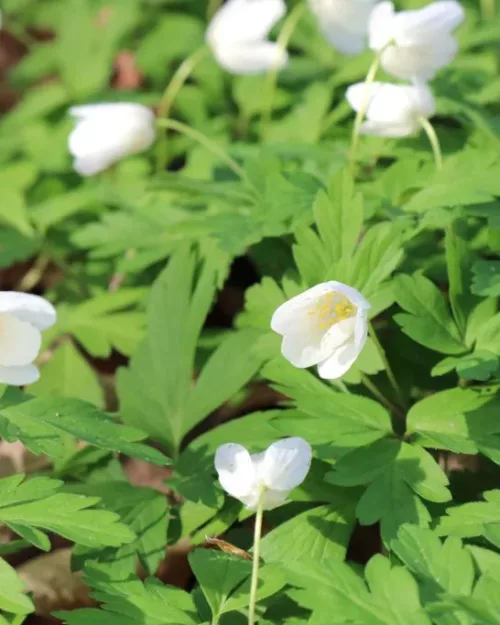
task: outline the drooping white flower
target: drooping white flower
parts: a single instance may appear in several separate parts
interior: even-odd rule
[[[155,139],[156,134],[153,111],[144,106],[132,103],[103,103],[90,105],[72,107],[69,112],[77,120],[76,125],[69,137],[69,150],[74,158],[73,166],[78,173],[85,176],[93,175],[106,169],[111,165],[127,156],[141,152],[149,148]]]
[[[216,451],[215,460],[215,467],[218,474],[220,484],[227,493],[244,503],[248,509],[255,510],[261,496],[264,510],[268,510],[277,507],[285,502],[290,491],[302,483],[310,468],[312,453],[311,447],[304,439],[297,437],[291,437],[279,441],[270,445],[265,452],[250,455],[246,448],[236,443],[231,443],[220,446]]]
[[[44,298],[34,295],[16,292],[0,292],[0,382],[17,386],[33,383],[39,378],[39,370],[32,364],[38,355],[42,341],[41,332],[54,324],[56,320],[56,313],[54,307]]]
[[[321,30],[330,44],[344,54],[351,55],[361,53],[367,46],[368,25],[370,14],[377,0],[308,0],[311,9],[317,16]]]
[[[315,286],[282,304],[274,313],[271,322],[271,328],[283,336],[281,352],[294,366],[302,369],[317,364],[320,377],[327,379],[337,379],[346,373],[361,352],[367,337],[367,315],[370,305],[357,289],[339,282],[329,281]]]
[[[430,117],[434,114],[436,109],[434,97],[427,84],[418,82],[413,85],[399,85],[375,82],[369,87],[363,82],[351,86],[347,89],[346,96],[349,103],[356,112],[363,107],[368,89],[368,106],[366,112],[366,119],[361,126],[361,133],[385,137],[400,137],[409,136],[419,131],[422,127],[421,119]]]
[[[371,14],[369,24],[369,45],[372,50],[379,51],[386,47],[382,54],[381,65],[386,72],[396,77],[410,80],[417,79],[430,80],[437,71],[452,61],[458,50],[458,43],[451,33],[464,19],[464,11],[460,4],[454,0],[439,0],[419,9],[395,13],[393,2],[385,1],[375,6]]]
[[[288,56],[286,52],[281,50],[276,43],[266,39],[273,26],[282,18],[286,11],[284,0],[228,0],[216,13],[209,24],[206,34],[206,40],[219,64],[228,71],[235,74],[255,74],[267,71],[272,68],[281,68],[286,64]]]

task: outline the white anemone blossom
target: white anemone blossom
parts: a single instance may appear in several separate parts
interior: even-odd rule
[[[281,440],[270,445],[265,452],[250,455],[246,448],[241,445],[234,443],[224,444],[217,449],[215,457],[215,466],[221,486],[228,494],[244,503],[249,510],[256,510],[260,499],[264,510],[272,509],[284,503],[292,489],[301,484],[305,478],[310,468],[312,453],[310,445],[303,439],[298,437],[292,437]]]
[[[361,126],[360,133],[385,137],[403,137],[412,135],[418,132],[422,126],[422,119],[426,119],[434,114],[436,109],[434,97],[428,86],[424,83],[416,83],[412,85],[399,85],[376,82],[369,86],[363,82],[351,86],[347,89],[346,97],[353,110],[358,111],[363,108],[368,94],[368,106],[366,110],[366,119]]]
[[[393,3],[389,1],[380,2],[372,11],[369,24],[369,46],[374,51],[384,50],[381,57],[381,65],[386,72],[396,77],[411,80],[415,79],[430,80],[438,70],[451,62],[458,51],[458,43],[451,33],[464,19],[464,11],[460,4],[454,0],[439,0],[420,9],[395,12]]]
[[[328,42],[343,54],[352,55],[362,52],[367,46],[368,26],[370,14],[377,0],[307,0],[318,19],[320,28]]]
[[[356,288],[338,282],[330,281],[315,286],[282,304],[274,313],[271,322],[271,328],[283,336],[281,350],[286,359],[299,368],[305,368],[317,364],[320,377],[327,379],[336,379],[342,377],[352,365],[361,351],[366,341],[368,328],[367,316],[370,305]]]
[[[15,292],[0,292],[0,383],[18,386],[34,383],[39,377],[39,370],[32,364],[38,355],[42,341],[41,332],[54,324],[56,320],[56,313],[54,307],[43,298],[35,295]]]
[[[264,72],[272,68],[281,68],[286,64],[288,57],[286,52],[280,49],[277,44],[266,39],[273,26],[282,18],[286,11],[284,0],[228,0],[216,13],[210,23],[206,32],[206,40],[219,64],[228,71],[235,74],[256,74]]]
[[[105,170],[116,162],[127,156],[141,152],[149,148],[155,139],[156,135],[154,114],[151,110],[144,106],[132,103],[103,103],[97,104],[72,107],[69,112],[76,120],[76,125],[69,137],[68,143],[70,152],[74,158],[74,168],[80,174],[86,176],[93,175]]]

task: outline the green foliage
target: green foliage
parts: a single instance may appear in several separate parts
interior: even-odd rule
[[[300,19],[288,34],[289,63],[277,73],[274,94],[268,74],[236,76],[221,68],[205,33],[219,2],[161,0],[6,0],[2,1],[0,160],[0,259],[2,289],[40,294],[56,306],[58,323],[43,332],[37,365],[41,379],[24,389],[0,388],[0,554],[0,625],[21,625],[38,606],[38,592],[31,597],[15,567],[33,553],[69,545],[72,570],[88,584],[95,606],[62,611],[56,606],[53,616],[70,625],[242,625],[248,617],[254,513],[221,489],[213,459],[219,445],[238,442],[255,455],[282,437],[301,436],[311,444],[314,456],[308,475],[279,508],[265,511],[256,596],[257,625],[500,625],[500,419],[500,208],[498,16],[487,15],[494,2],[464,3],[466,18],[457,31],[460,53],[430,81],[438,109],[431,121],[443,149],[443,166],[436,168],[425,133],[406,138],[361,136],[357,164],[348,163],[353,116],[344,94],[349,85],[363,80],[374,57],[369,52],[348,57],[332,49],[307,1],[286,3]],[[370,334],[354,364],[340,380],[319,380],[315,367],[296,369],[280,352],[282,337],[270,330],[271,316],[282,303],[327,280],[356,287],[369,302]],[[78,176],[68,149],[72,106],[108,102],[138,103],[158,112],[166,88],[195,54],[200,59],[171,101],[169,115],[195,134],[161,130],[152,148],[124,158],[96,176]],[[9,362],[0,314],[0,376]],[[181,579],[177,550],[187,550],[188,581]],[[271,41],[291,26],[286,15],[270,32]],[[397,10],[418,9],[425,1],[402,0]]]

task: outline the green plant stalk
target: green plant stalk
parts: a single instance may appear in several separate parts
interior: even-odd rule
[[[403,408],[407,407],[406,406],[406,402],[404,396],[400,387],[398,384],[389,362],[386,355],[385,351],[382,346],[377,336],[373,326],[371,322],[369,322],[369,334],[374,344],[385,367],[386,374]]]
[[[249,604],[248,625],[254,625],[255,621],[255,611],[258,582],[258,576],[260,553],[260,546],[262,530],[263,512],[263,491],[261,491],[257,504],[254,530],[253,553],[252,571],[250,593]]]
[[[19,615],[15,615],[11,622],[11,625],[22,625],[24,622],[28,615],[24,614],[17,614]]]
[[[158,107],[158,118],[163,119],[168,119],[170,115],[175,99],[181,89],[200,61],[204,58],[208,51],[208,47],[204,45],[197,50],[183,61],[168,84],[163,94]],[[160,171],[164,169],[167,163],[168,155],[167,137],[163,136],[158,150],[157,163],[157,170]]]
[[[371,392],[374,397],[392,413],[399,417],[402,416],[399,410],[378,388],[370,379],[366,374],[361,374],[361,381],[364,386]]]
[[[427,136],[431,145],[433,152],[435,161],[436,169],[438,170],[442,169],[443,161],[442,157],[442,153],[440,145],[439,140],[436,133],[434,128],[427,118],[421,117],[420,120],[421,125]]]
[[[158,119],[157,124],[161,127],[167,129],[171,129],[186,135],[200,144],[224,161],[231,170],[243,181],[253,187],[253,185],[243,169],[221,148],[214,142],[207,137],[202,133],[179,121],[171,119]]]
[[[495,0],[481,0],[481,13],[483,21],[488,21],[495,18]]]
[[[277,76],[279,69],[276,65],[270,69],[267,75],[265,89],[264,88],[265,98],[261,118],[261,127],[260,131],[261,137],[265,136],[271,119],[275,92],[276,90]],[[305,13],[307,8],[306,3],[300,3],[294,7],[284,22],[276,42],[280,52],[285,52],[291,37],[301,19]]]
[[[210,21],[219,8],[222,3],[222,0],[208,0],[208,4],[206,16],[207,17],[207,21]]]
[[[361,126],[369,106],[370,102],[371,88],[380,65],[382,55],[390,43],[378,51],[374,58],[366,76],[364,83],[365,87],[363,100],[359,109],[356,113],[352,134],[349,152],[349,170],[354,177],[356,170],[356,164],[361,131]]]

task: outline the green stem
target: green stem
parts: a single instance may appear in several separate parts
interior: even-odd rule
[[[176,97],[184,84],[200,61],[204,58],[209,49],[204,45],[184,60],[178,68],[165,90],[158,106],[158,118],[169,118]],[[167,162],[168,156],[167,138],[164,136],[158,149],[157,166],[158,171],[164,170]]]
[[[39,283],[43,276],[43,275],[51,260],[50,256],[42,252],[38,257],[33,265],[18,283],[15,287],[16,292],[17,291],[29,292]]]
[[[279,68],[276,66],[272,67],[267,75],[266,83],[264,91],[265,97],[261,118],[261,136],[264,137],[267,131],[271,119],[274,99]],[[305,12],[307,8],[306,3],[300,3],[294,7],[284,22],[276,42],[281,56],[281,53],[285,52],[292,35]]]
[[[433,152],[435,161],[436,169],[439,170],[441,169],[443,164],[442,155],[440,144],[436,133],[434,128],[427,118],[421,117],[420,120],[421,125],[427,136],[431,145]]]
[[[401,403],[402,407],[405,407],[406,402],[405,401],[404,396],[397,382],[385,352],[377,336],[373,326],[371,322],[369,322],[369,334],[374,344],[385,367],[386,374]]]
[[[203,134],[187,125],[176,120],[170,119],[158,119],[157,122],[160,127],[167,129],[171,129],[186,135],[196,141],[224,161],[231,170],[241,179],[253,187],[253,185],[242,168],[221,148],[218,145]]]
[[[390,412],[398,416],[401,416],[399,410],[378,388],[369,378],[366,374],[361,374],[361,381],[364,386],[370,391],[375,398],[379,400],[381,404],[385,406]]]
[[[258,582],[258,576],[260,553],[260,546],[262,530],[263,512],[263,492],[261,492],[257,505],[255,520],[253,550],[253,555],[252,572],[249,604],[248,625],[254,625],[255,621],[255,611]]]
[[[27,615],[23,614],[16,614],[11,622],[11,625],[22,625],[26,619],[27,617]]]
[[[481,11],[482,17],[484,21],[489,21],[495,18],[495,0],[481,0]]]
[[[338,379],[334,379],[336,380],[332,380],[332,384],[337,387],[340,391],[346,394],[351,394],[351,393],[348,388],[342,380]]]
[[[378,51],[374,58],[366,76],[364,83],[364,96],[360,107],[356,113],[352,134],[349,155],[349,170],[354,177],[356,171],[356,164],[359,147],[359,143],[361,131],[361,126],[370,103],[371,88],[380,65],[382,55],[388,46],[386,46]]]

